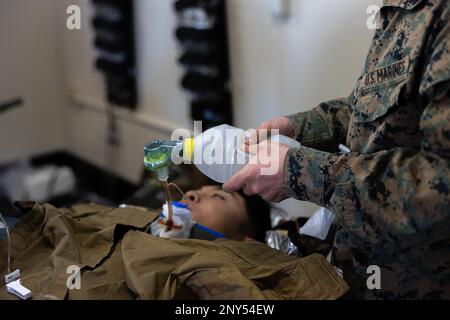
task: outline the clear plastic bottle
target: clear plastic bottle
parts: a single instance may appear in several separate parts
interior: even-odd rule
[[[194,138],[189,138],[182,141],[156,141],[150,144],[146,145],[144,163],[147,169],[157,171],[159,176],[165,176],[171,158],[182,156],[184,160],[194,163],[201,172],[210,178],[220,183],[226,182],[235,174],[243,168],[249,161],[250,155],[243,150],[246,137],[246,131],[227,125],[221,125],[205,131]],[[269,138],[279,143],[287,145],[292,148],[300,148],[301,144],[297,141],[282,135],[276,135]]]

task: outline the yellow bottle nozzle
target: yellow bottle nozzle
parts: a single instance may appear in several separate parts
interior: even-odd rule
[[[191,162],[193,161],[194,153],[194,148],[195,144],[194,142],[194,138],[187,138],[184,140],[183,151],[183,157],[184,161],[188,161]]]

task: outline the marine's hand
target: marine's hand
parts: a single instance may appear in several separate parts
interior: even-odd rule
[[[268,140],[266,140],[257,145],[249,145],[250,151],[254,155],[246,166],[223,185],[223,189],[228,192],[234,192],[243,189],[244,193],[248,195],[252,195],[256,194],[261,196],[264,200],[268,201],[279,202],[287,198],[287,196],[284,191],[284,164],[287,152],[290,147]]]
[[[294,138],[295,134],[294,128],[291,123],[286,117],[282,116],[282,117],[275,118],[271,120],[263,122],[256,130],[256,133],[250,136],[248,140],[248,144],[252,144],[262,142],[260,138],[260,134],[262,130],[266,130],[266,134],[264,131],[262,135],[263,136],[271,134],[271,130],[279,130],[279,134],[292,138]]]

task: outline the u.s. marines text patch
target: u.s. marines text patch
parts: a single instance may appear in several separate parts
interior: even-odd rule
[[[379,68],[373,70],[363,75],[360,83],[359,90],[363,95],[366,90],[394,80],[404,79],[407,75],[409,67],[409,60],[406,56],[406,58],[386,66]]]

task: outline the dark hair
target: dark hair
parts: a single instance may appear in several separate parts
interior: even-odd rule
[[[248,225],[246,229],[249,236],[256,240],[261,242],[265,242],[266,232],[271,229],[271,208],[270,204],[259,196],[256,195],[252,196],[245,195],[241,190],[239,193],[245,201],[248,218]]]

